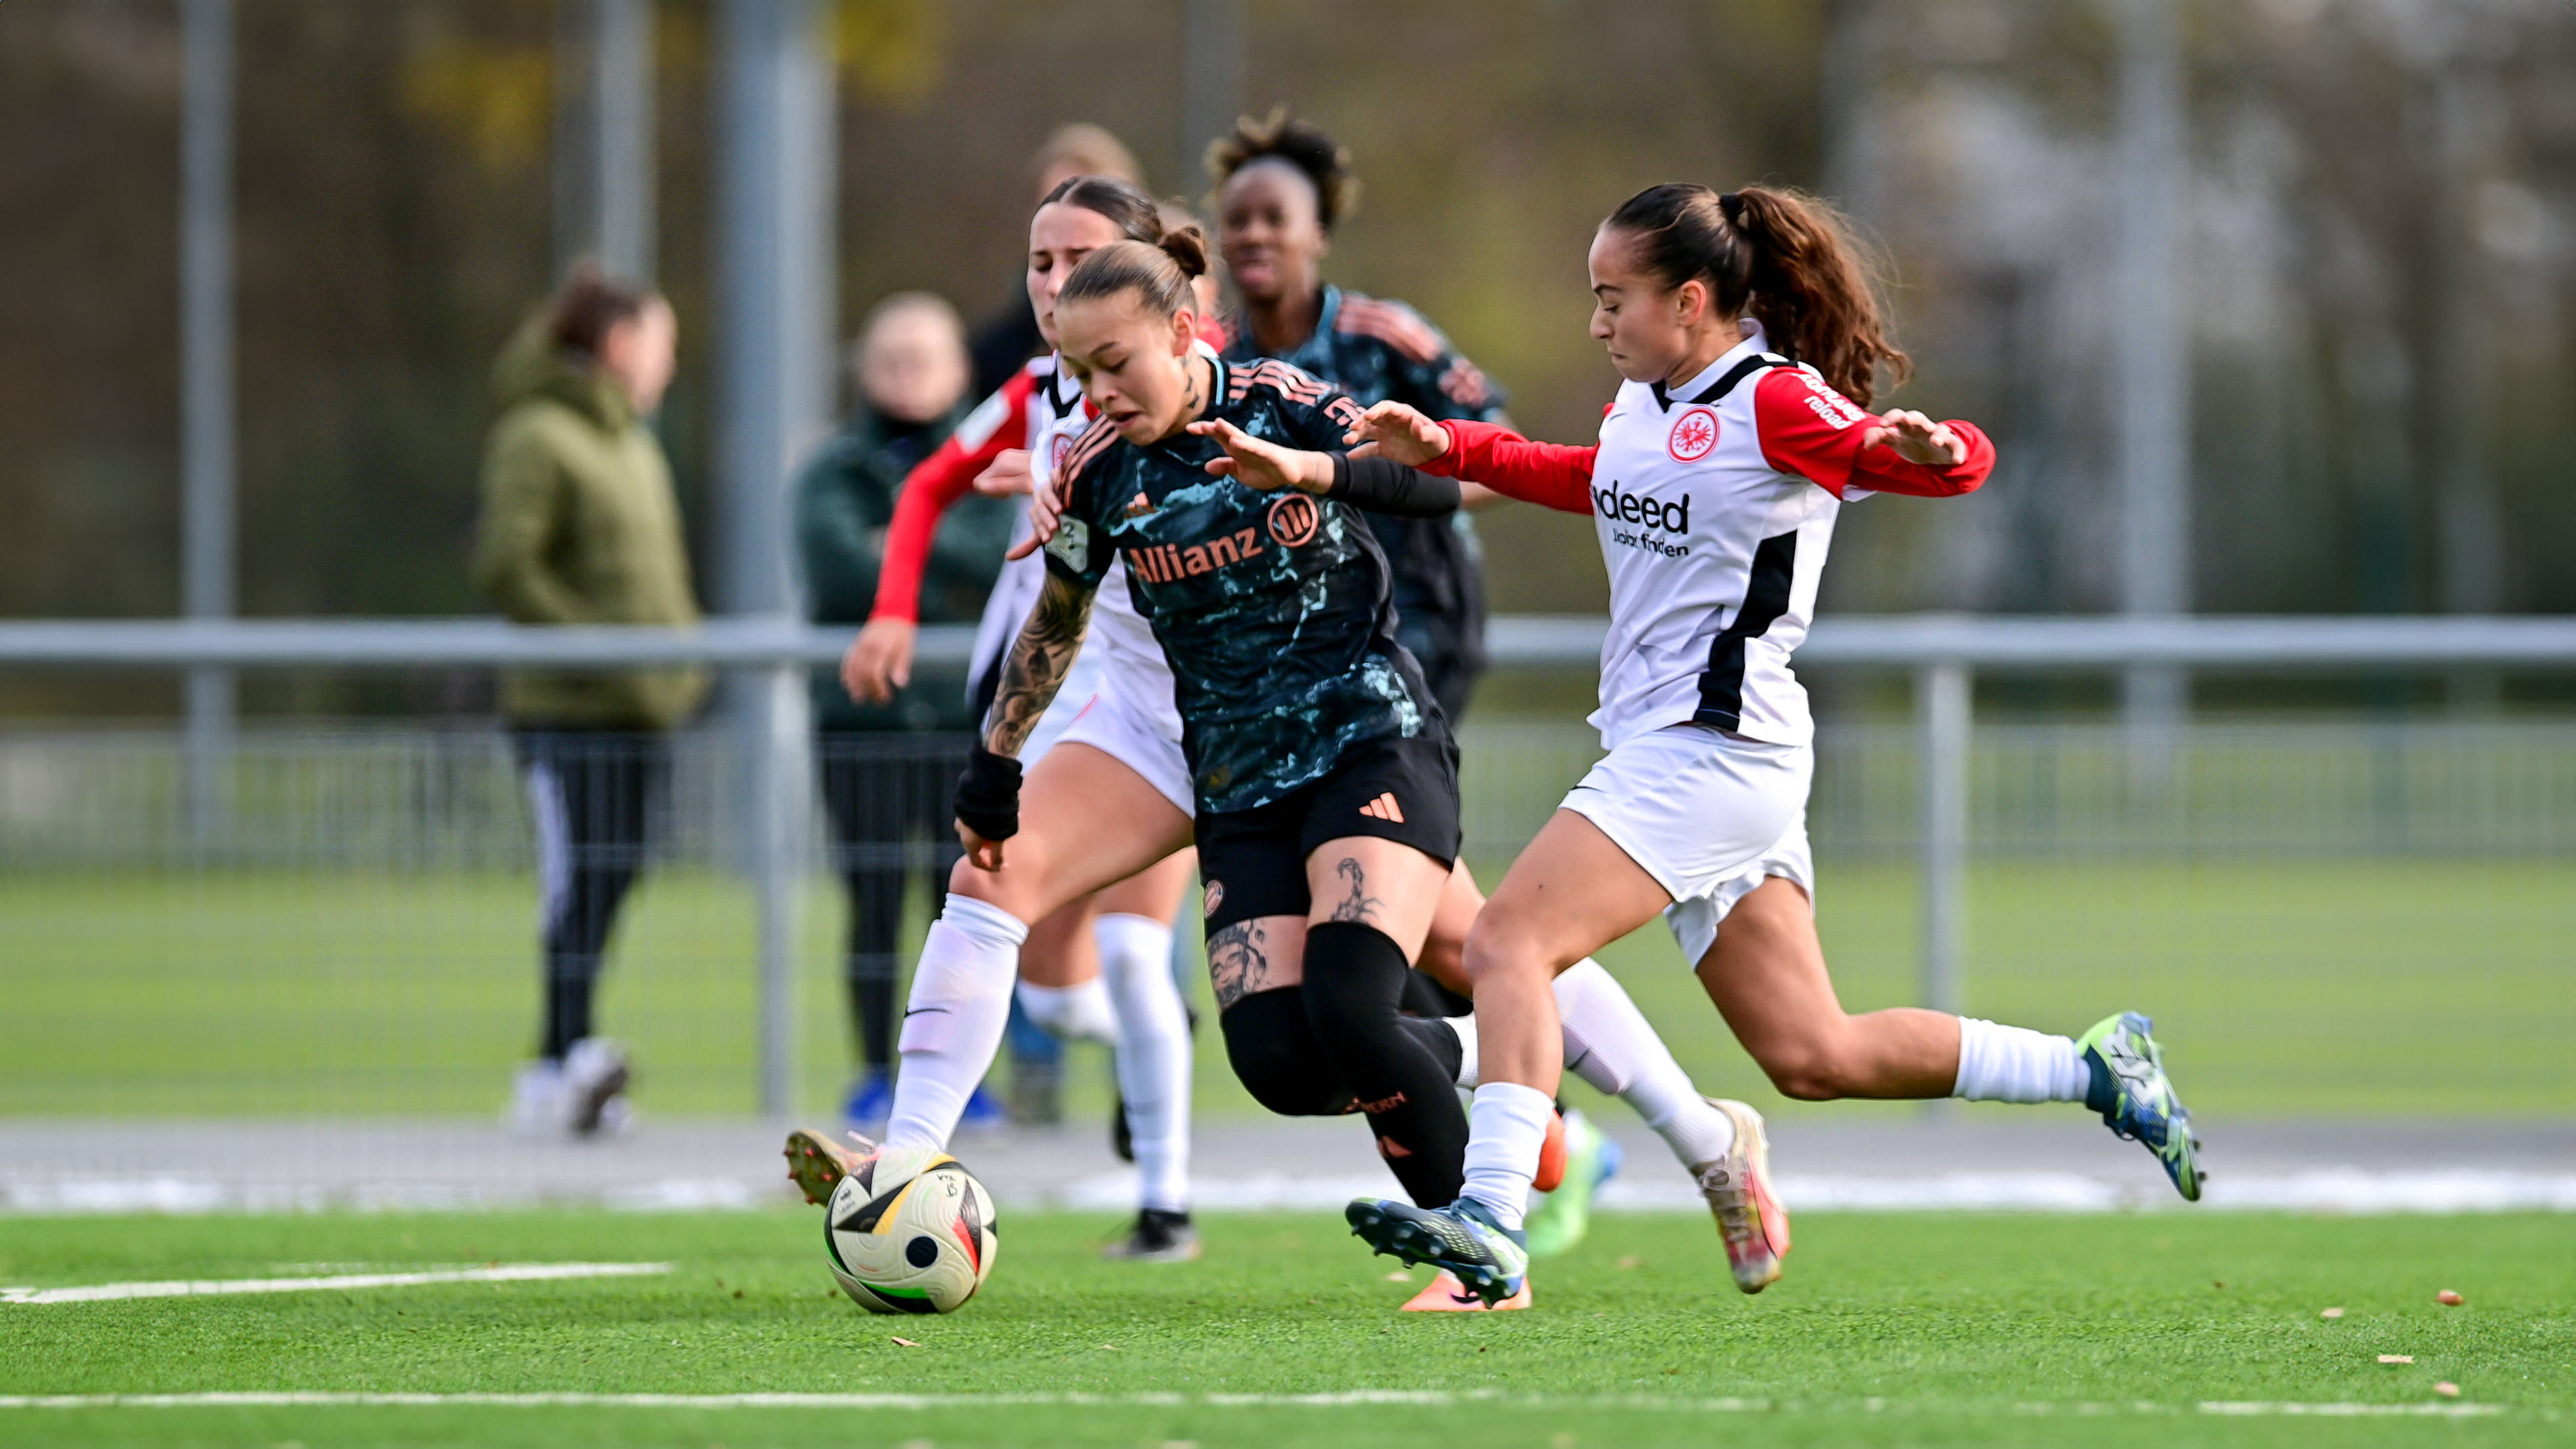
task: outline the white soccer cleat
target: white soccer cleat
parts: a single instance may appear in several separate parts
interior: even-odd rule
[[[585,1038],[574,1043],[563,1060],[561,1072],[561,1126],[577,1137],[621,1130],[631,1122],[631,1109],[623,1097],[632,1075],[625,1049],[607,1038]]]

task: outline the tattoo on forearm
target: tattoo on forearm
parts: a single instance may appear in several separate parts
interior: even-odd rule
[[[1266,931],[1254,921],[1243,921],[1221,929],[1208,939],[1207,949],[1213,992],[1220,1013],[1248,995],[1272,988],[1273,968],[1266,950]]]
[[[1335,903],[1331,919],[1337,922],[1374,923],[1384,906],[1382,899],[1365,894],[1365,874],[1358,860],[1346,856],[1336,865],[1336,874],[1348,885],[1345,894]]]
[[[986,722],[985,745],[996,754],[1016,757],[1059,690],[1081,646],[1093,600],[1093,591],[1049,572],[1040,597],[1005,660],[996,698]]]

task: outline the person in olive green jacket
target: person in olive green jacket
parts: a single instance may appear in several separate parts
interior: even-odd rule
[[[515,623],[691,626],[699,620],[667,461],[645,421],[657,408],[674,370],[676,323],[666,300],[586,268],[575,273],[546,312],[515,337],[495,367],[494,388],[504,409],[490,435],[482,478],[482,509],[472,566],[473,582]],[[517,1076],[512,1115],[522,1130],[584,1134],[623,1124],[628,1065],[622,1048],[594,1034],[592,1004],[604,951],[618,912],[642,865],[656,796],[668,778],[668,732],[700,708],[709,683],[700,669],[660,667],[609,671],[514,670],[503,681],[502,704],[524,772],[537,832],[545,1009],[537,1058]]]
[[[815,670],[811,683],[818,773],[849,905],[844,977],[862,1072],[850,1092],[844,1115],[863,1130],[882,1122],[891,1103],[898,936],[905,893],[916,868],[933,869],[934,901],[960,851],[950,821],[950,792],[965,763],[965,741],[974,723],[963,667],[925,667],[886,705],[854,702],[833,668]],[[874,308],[852,351],[858,406],[806,464],[795,489],[796,528],[809,613],[817,623],[862,625],[872,610],[888,527],[908,473],[943,442],[967,412],[969,367],[963,328],[952,306],[932,294],[915,292],[890,297]],[[1016,500],[969,495],[944,515],[924,571],[921,617],[930,622],[975,622],[998,574],[1016,517]],[[981,1117],[997,1120],[999,1110],[987,1102]]]

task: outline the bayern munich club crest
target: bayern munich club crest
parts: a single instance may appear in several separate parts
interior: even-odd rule
[[[1668,452],[1674,460],[1686,463],[1695,462],[1707,456],[1716,445],[1719,435],[1719,420],[1714,411],[1706,407],[1694,406],[1686,408],[1676,417],[1668,437]]]
[[[1268,528],[1275,541],[1283,547],[1293,548],[1304,544],[1314,537],[1319,523],[1319,510],[1311,498],[1301,493],[1289,493],[1273,502],[1267,513]]]
[[[1049,477],[1060,477],[1075,438],[1070,434],[1059,432],[1052,438],[1050,446]]]

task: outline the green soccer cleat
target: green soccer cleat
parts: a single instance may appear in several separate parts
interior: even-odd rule
[[[1521,1233],[1503,1228],[1475,1198],[1462,1197],[1448,1207],[1428,1211],[1396,1200],[1364,1198],[1350,1202],[1345,1213],[1354,1233],[1380,1254],[1392,1254],[1408,1266],[1426,1262],[1448,1272],[1491,1306],[1517,1296],[1526,1285],[1528,1257]]]
[[[1566,1162],[1561,1184],[1530,1216],[1526,1226],[1527,1254],[1532,1260],[1560,1255],[1572,1249],[1585,1237],[1594,1193],[1619,1171],[1624,1153],[1620,1145],[1571,1108],[1564,1113]]]
[[[2092,1075],[2085,1102],[2118,1137],[2138,1141],[2155,1154],[2184,1200],[2198,1201],[2202,1183],[2196,1159],[2200,1144],[2192,1130],[2190,1118],[2166,1074],[2150,1018],[2132,1011],[2105,1018],[2078,1039],[2077,1045]]]

